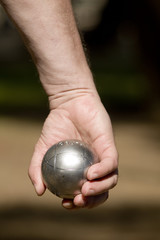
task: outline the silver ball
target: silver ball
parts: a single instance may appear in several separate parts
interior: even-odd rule
[[[97,162],[97,160],[95,156],[89,147],[84,143],[78,140],[65,140],[67,141],[62,141],[52,146],[46,153],[43,159],[42,164],[42,175],[44,182],[46,186],[51,192],[59,197],[67,199],[72,199],[81,192],[81,188],[83,184],[87,181],[87,176],[86,178],[88,168],[93,164]]]

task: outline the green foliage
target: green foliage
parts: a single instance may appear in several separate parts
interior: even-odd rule
[[[3,108],[38,108],[42,108],[46,106],[47,98],[42,87],[38,78],[38,77],[37,73],[32,64],[15,64],[11,65],[4,65],[0,70],[0,106]]]

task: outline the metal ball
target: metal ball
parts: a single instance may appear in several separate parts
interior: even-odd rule
[[[45,184],[48,189],[54,194],[61,198],[69,199],[73,199],[76,195],[80,193],[82,185],[87,181],[87,176],[86,178],[88,168],[93,164],[97,162],[97,160],[95,156],[91,150],[86,144],[81,141],[77,140],[65,140],[67,141],[62,141],[52,146],[46,153],[43,159],[42,164],[42,176]]]

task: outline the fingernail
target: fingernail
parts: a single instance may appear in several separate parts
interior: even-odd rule
[[[72,209],[74,207],[73,203],[69,202],[65,202],[64,204],[63,202],[63,207],[68,209]]]
[[[78,205],[76,206],[84,208],[86,206],[86,202],[80,202],[76,204]]]
[[[85,195],[86,196],[91,196],[95,194],[95,191],[92,189],[91,189],[87,191]]]
[[[97,179],[98,177],[97,173],[93,173],[91,176],[92,181],[93,179]]]

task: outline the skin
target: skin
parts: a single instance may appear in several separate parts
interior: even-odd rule
[[[87,174],[88,181],[82,187],[81,194],[77,195],[73,200],[63,199],[62,204],[65,209],[92,208],[98,206],[107,200],[109,190],[117,184],[118,178],[118,156],[114,140],[111,122],[109,116],[100,100],[99,96],[95,87],[92,75],[87,63],[75,22],[73,14],[70,0],[34,0],[0,0],[1,4],[14,22],[19,30],[26,45],[32,56],[38,71],[41,82],[48,96],[50,111],[48,116],[44,123],[43,129],[35,148],[29,168],[29,176],[35,188],[36,194],[41,195],[44,193],[46,188],[43,182],[41,174],[41,165],[43,157],[48,148],[59,141],[67,139],[78,139],[87,143],[93,148],[99,159],[98,163],[90,167]]]

